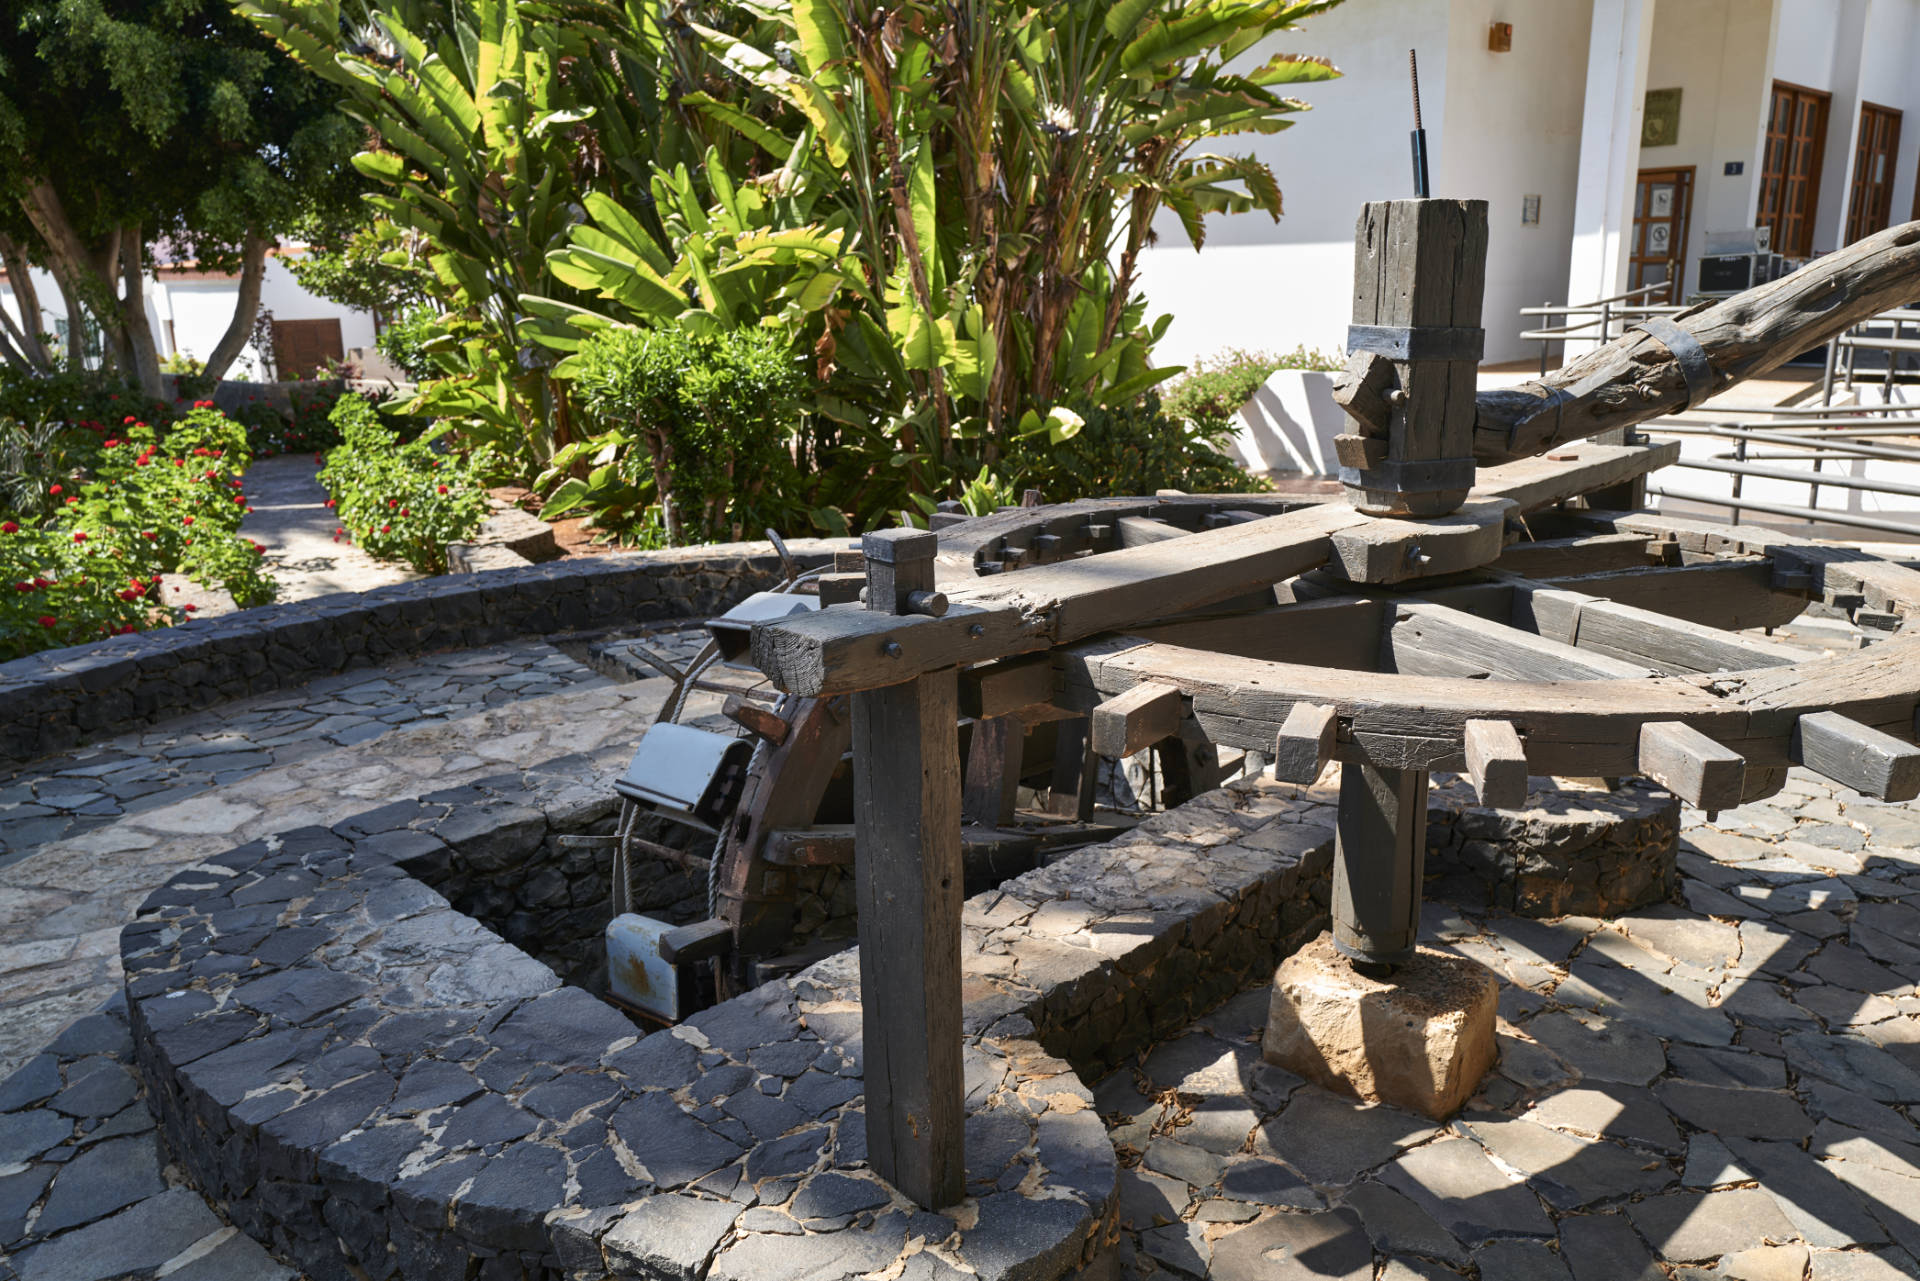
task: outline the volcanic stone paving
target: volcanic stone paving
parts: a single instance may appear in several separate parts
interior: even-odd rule
[[[1866,1278],[1920,1275],[1920,993],[1920,806],[1882,806],[1795,771],[1782,795],[1705,820],[1687,811],[1680,901],[1602,920],[1529,921],[1487,906],[1470,877],[1435,878],[1425,937],[1493,966],[1503,985],[1500,1067],[1451,1126],[1337,1098],[1259,1061],[1267,991],[1259,984],[1185,1027],[1177,1014],[1159,1046],[1101,1081],[1094,1096],[1121,1156],[1121,1233],[1110,1261],[1121,1277],[1592,1278]],[[547,644],[528,642],[361,672],[93,745],[19,772],[0,796],[0,1059],[0,1139],[0,1280],[293,1277],[182,1182],[141,1095],[119,992],[119,930],[150,889],[243,844],[534,766],[603,782],[666,692],[664,680],[615,684]],[[1233,861],[1278,845],[1325,854],[1328,797],[1323,788],[1292,805],[1199,802],[1114,845],[1024,878],[1008,897],[969,905],[969,984],[1048,987],[1047,966],[1078,974],[1115,936],[1089,932],[1085,899],[1133,895],[1142,920],[1167,912],[1165,881],[1112,893],[1159,842],[1225,886]],[[803,1204],[746,1213],[714,1276],[836,1275],[848,1223],[933,1235],[940,1222],[915,1220],[864,1177],[815,1173]],[[684,1195],[630,1215],[606,1247],[632,1242],[626,1270],[699,1269],[724,1233],[713,1200]],[[840,963],[827,963],[793,998],[814,1027],[857,1019]],[[1056,1050],[1088,1069],[1111,1020],[1096,999]],[[488,980],[558,995],[552,974],[501,965]],[[969,990],[969,1026],[995,1017],[993,999]],[[315,1061],[303,1075],[320,1083],[361,1067]],[[699,637],[683,632],[660,647],[682,663]],[[970,1150],[998,1141],[989,1120],[970,1127]],[[470,1117],[476,1151],[499,1117]],[[803,1071],[844,1079],[845,1058]],[[1184,890],[1183,911],[1213,891]]]
[[[1096,1098],[1122,1156],[1123,1275],[1132,1278],[1479,1278],[1483,1281],[1611,1281],[1638,1277],[1848,1280],[1920,1276],[1920,887],[1920,807],[1882,805],[1795,770],[1779,796],[1721,814],[1714,825],[1690,809],[1679,860],[1684,901],[1600,919],[1522,920],[1464,899],[1427,907],[1424,938],[1489,965],[1502,982],[1499,1065],[1459,1116],[1445,1127],[1391,1108],[1358,1106],[1260,1061],[1269,988],[1257,985],[1097,1086]]]

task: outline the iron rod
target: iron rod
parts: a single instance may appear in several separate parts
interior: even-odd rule
[[[1742,507],[1757,512],[1802,520],[1812,523],[1829,523],[1903,534],[1920,538],[1920,523],[1904,523],[1874,518],[1850,512],[1806,509],[1782,505],[1764,504],[1743,499]],[[1733,505],[1727,498],[1673,490],[1649,484],[1648,493],[1666,498],[1712,506],[1729,507]]]
[[[1673,465],[1682,468],[1728,473],[1737,478],[1748,476],[1805,483],[1809,480],[1809,474],[1788,469],[1753,465],[1750,461],[1731,462],[1716,460],[1682,459]],[[1920,485],[1908,485],[1840,474],[1823,474],[1818,483],[1822,485],[1905,496],[1920,497]],[[1733,496],[1738,497],[1740,492],[1737,488]]]

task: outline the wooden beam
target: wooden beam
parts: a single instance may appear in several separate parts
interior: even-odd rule
[[[1110,759],[1124,759],[1178,732],[1183,706],[1178,685],[1145,682],[1094,707],[1091,714],[1091,742],[1095,754]]]
[[[1740,754],[1684,724],[1673,722],[1651,722],[1640,727],[1638,772],[1697,807],[1710,812],[1741,805],[1746,791],[1746,762]]]
[[[1051,661],[1045,654],[1006,659],[976,666],[961,674],[959,690],[960,710],[963,716],[984,720],[1005,716],[1027,707],[1051,701],[1055,679]]]
[[[1010,715],[975,722],[969,746],[961,808],[963,822],[989,825],[1000,825],[1012,822],[1017,808],[1017,793],[1021,775],[1025,726],[1019,717]]]
[[[1472,719],[1465,722],[1463,748],[1468,773],[1483,807],[1498,809],[1517,809],[1525,806],[1528,790],[1528,766],[1524,748],[1513,723],[1503,720]]]
[[[1278,781],[1311,784],[1316,781],[1333,755],[1338,725],[1335,709],[1331,706],[1301,702],[1293,705],[1279,729],[1275,743],[1274,776]]]
[[[1205,737],[1182,738],[1176,735],[1159,740],[1153,747],[1159,763],[1163,788],[1161,800],[1165,807],[1170,808],[1219,787],[1223,781],[1217,746]]]
[[[1214,652],[1308,664],[1372,670],[1377,662],[1387,603],[1375,596],[1343,595],[1251,611],[1130,628],[1129,633],[1145,639]]]
[[[1920,223],[1908,223],[1864,238],[1779,279],[1673,320],[1704,353],[1715,391],[1763,373],[1879,312],[1908,303],[1920,292]],[[1473,452],[1483,466],[1542,452],[1557,445],[1681,410],[1692,396],[1677,353],[1652,334],[1632,330],[1623,337],[1567,362],[1560,370],[1513,387],[1478,393]]]
[[[1492,568],[1534,578],[1543,578],[1558,575],[1592,573],[1623,569],[1645,569],[1657,564],[1648,554],[1649,540],[1646,536],[1629,533],[1606,533],[1511,543],[1503,551]]]
[[[1093,749],[1089,724],[1083,717],[1059,722],[1056,731],[1053,765],[1046,811],[1052,814],[1070,817],[1083,823],[1091,820],[1095,807],[1099,757]]]
[[[1681,451],[1678,440],[1656,444],[1606,445],[1587,442],[1556,451],[1554,458],[1524,458],[1495,466],[1481,466],[1473,495],[1511,499],[1522,514],[1641,476],[1677,460]]]
[[[1501,681],[1564,681],[1630,679],[1654,675],[1649,668],[1604,655],[1583,651],[1560,641],[1430,602],[1408,600],[1396,604],[1381,655],[1386,669],[1410,676],[1468,677]]]
[[[876,1172],[918,1205],[932,1210],[957,1203],[964,1196],[960,930],[963,872],[960,833],[956,679],[949,670],[853,696],[855,810],[859,852],[855,862],[869,1159]]]
[[[1920,614],[1920,572],[1854,548],[1827,545],[1763,526],[1722,524],[1655,513],[1634,512],[1610,516],[1613,528],[1670,539],[1682,549],[1716,555],[1737,554],[1766,556],[1773,560],[1776,580],[1783,588],[1802,591],[1836,605],[1857,602],[1878,611]]]
[[[1143,516],[1124,516],[1116,522],[1119,544],[1123,548],[1136,547],[1186,537],[1192,532],[1161,520]]]
[[[1429,781],[1424,769],[1383,769],[1357,762],[1342,769],[1337,815],[1331,908],[1333,944],[1341,953],[1366,964],[1395,965],[1412,958],[1418,938]]]
[[[1434,518],[1377,520],[1332,534],[1330,568],[1353,582],[1387,584],[1476,568],[1493,563],[1504,545],[1506,520],[1515,508],[1509,500],[1478,498],[1467,501],[1456,513]]]
[[[1764,638],[1745,636],[1579,592],[1524,582],[1514,583],[1513,622],[1559,642],[1671,674],[1739,671],[1798,663],[1807,659],[1806,651]]]
[[[1776,585],[1771,564],[1761,558],[1705,562],[1681,566],[1540,578],[1549,586],[1582,592],[1664,615],[1723,629],[1740,630],[1778,626],[1792,620],[1806,609],[1805,593],[1782,590]]]
[[[1845,786],[1884,801],[1905,801],[1920,796],[1920,748],[1833,711],[1801,715],[1796,722],[1790,747],[1791,761]]]
[[[783,743],[789,735],[791,727],[779,714],[739,693],[728,695],[722,710],[725,717],[776,747]]]

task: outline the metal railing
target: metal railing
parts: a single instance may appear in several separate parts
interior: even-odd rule
[[[1645,425],[1649,435],[1710,437],[1729,441],[1731,450],[1708,457],[1679,457],[1673,467],[1731,476],[1730,496],[1711,495],[1649,481],[1646,492],[1672,499],[1728,508],[1734,524],[1747,512],[1889,532],[1920,538],[1920,509],[1908,520],[1851,511],[1818,508],[1821,487],[1920,499],[1920,445],[1905,448],[1885,441],[1896,433],[1920,439],[1920,418],[1862,426],[1857,415],[1800,412],[1788,423],[1770,427],[1730,421],[1702,421],[1684,414]],[[1804,483],[1809,488],[1806,507],[1745,497],[1744,482],[1747,478]],[[1914,466],[1912,476],[1901,481],[1825,471],[1826,462],[1873,461]],[[1796,461],[1812,464],[1804,470],[1770,464]]]
[[[1540,371],[1542,378],[1548,373],[1551,343],[1560,341],[1564,359],[1564,344],[1569,340],[1593,341],[1600,346],[1616,337],[1613,323],[1617,320],[1627,323],[1653,316],[1676,314],[1686,309],[1678,305],[1650,304],[1639,300],[1670,287],[1670,282],[1659,282],[1595,301],[1576,304],[1557,305],[1549,301],[1537,307],[1521,307],[1518,313],[1523,317],[1589,318],[1577,324],[1568,323],[1521,331],[1521,341],[1541,342]]]

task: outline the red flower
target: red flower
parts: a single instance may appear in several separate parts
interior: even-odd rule
[[[155,532],[151,531],[142,531],[142,537],[148,540],[155,540],[157,536]]]
[[[136,422],[136,416],[132,415],[128,415],[123,418],[123,424],[132,424]]]
[[[80,500],[76,497],[70,497],[65,500],[65,504],[69,506],[78,505]]]
[[[404,507],[400,509],[399,516],[405,517],[410,515],[410,510]]]
[[[102,447],[105,449],[111,449],[116,447],[121,443],[116,439],[109,439],[104,441]]]
[[[184,467],[186,461],[182,458],[175,458],[171,460],[174,466],[179,467]]]
[[[190,515],[183,517],[183,525],[191,526],[194,522],[194,517]]]
[[[43,588],[51,586],[51,581],[43,577],[36,577],[33,581],[34,586],[38,588]]]
[[[235,504],[243,506],[246,504],[246,499],[242,496],[236,496],[234,500]]]
[[[383,524],[381,527],[381,533],[391,533],[391,524]]]
[[[197,605],[192,603],[188,603],[183,606],[184,611],[191,613],[197,611]]]
[[[56,484],[51,486],[48,492],[51,495],[60,495],[63,491],[62,486]]]
[[[73,535],[73,541],[76,543],[84,543],[87,539],[87,534],[82,531],[76,531]]]
[[[16,589],[21,592],[30,592],[35,590],[35,585],[30,582],[20,582],[15,584]]]
[[[336,505],[336,500],[332,498],[329,498],[324,505],[327,509],[333,509]]]
[[[0,524],[0,533],[5,533],[10,534],[18,532],[19,527],[14,521],[7,521]]]
[[[390,508],[397,507],[399,504],[397,499],[389,499],[388,502]],[[56,488],[56,492],[58,492]]]
[[[437,493],[443,495],[448,493],[448,487],[444,485],[439,485],[437,488]]]
[[[50,629],[56,626],[58,621],[56,617],[51,615],[39,616],[38,622],[44,628]]]

